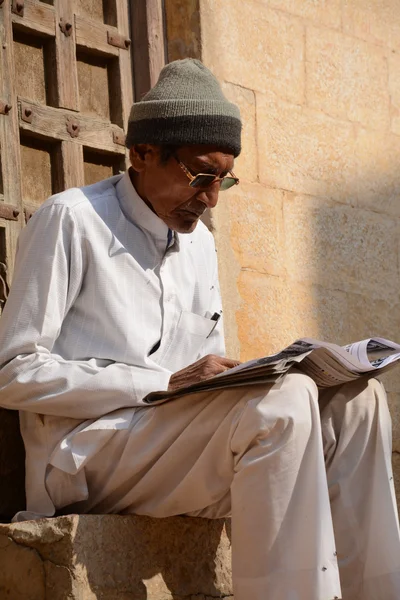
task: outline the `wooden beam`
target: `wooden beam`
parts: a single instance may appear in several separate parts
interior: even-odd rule
[[[133,100],[133,92],[132,71],[131,56],[130,52],[120,49],[119,74],[119,82],[121,93],[122,117],[122,124],[125,131],[127,130],[128,120]],[[119,32],[125,37],[130,37],[129,13],[126,0],[116,0],[117,23]],[[130,165],[130,162],[127,153],[126,154],[125,160],[127,169]]]
[[[59,107],[77,111],[80,109],[79,100],[79,92],[76,59],[75,34],[73,4],[70,0],[58,0],[56,4],[56,59],[57,73],[58,105]]]
[[[12,17],[10,0],[5,0],[0,7],[0,98],[10,109],[0,116],[0,147],[1,157],[0,166],[2,170],[3,190],[3,201],[14,206],[21,211],[18,217],[18,221],[11,221],[2,219],[0,225],[5,229],[5,253],[2,247],[0,254],[0,261],[6,265],[6,276],[8,284],[10,284],[14,265],[14,256],[18,237],[23,221],[21,195],[21,171],[19,142],[18,109],[16,102],[13,48]]]
[[[24,0],[24,5],[23,16],[13,13],[12,14],[12,20],[15,27],[21,30],[26,30],[32,32],[36,35],[40,34],[53,37],[55,36],[55,12],[54,7],[44,3],[32,0]]]
[[[83,145],[67,141],[61,144],[62,175],[63,177],[63,188],[67,189],[71,187],[80,187],[85,185],[84,176],[83,153]]]
[[[76,43],[78,47],[89,49],[92,54],[98,54],[108,56],[119,57],[119,49],[116,47],[108,43],[108,32],[118,34],[118,29],[107,25],[102,24],[97,21],[83,18],[79,15],[75,15]]]
[[[123,136],[123,130],[107,121],[100,120],[86,115],[33,103],[31,101],[19,98],[18,105],[20,118],[19,123],[20,129],[29,132],[37,137],[71,142],[117,154],[125,154],[125,148],[114,141],[114,131]]]
[[[20,169],[19,135],[18,116],[18,107],[15,102],[15,85],[13,47],[13,41],[10,0],[6,0],[0,9],[0,39],[2,47],[0,54],[0,100],[11,108],[4,115],[0,115],[0,133],[1,163],[3,178],[4,201],[10,204],[19,205],[21,201],[21,190],[19,173]]]
[[[137,102],[156,82],[160,72],[166,61],[165,48],[165,35],[164,18],[162,0],[134,0],[131,4],[132,50],[133,72],[134,76],[135,96]]]

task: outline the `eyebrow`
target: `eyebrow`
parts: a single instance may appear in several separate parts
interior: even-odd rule
[[[194,168],[199,172],[197,173],[207,173],[217,175],[219,171],[218,167],[215,166],[200,159],[195,159],[194,163],[191,164],[196,165]],[[229,171],[230,173],[230,169],[222,171],[221,175],[225,176]]]
[[[217,174],[218,170],[217,167],[216,167],[211,164],[201,160],[197,159],[198,160],[195,159],[192,164],[196,171],[201,172],[206,172],[212,174]]]

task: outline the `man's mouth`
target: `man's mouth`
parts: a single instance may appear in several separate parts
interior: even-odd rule
[[[180,209],[180,211],[181,213],[189,215],[193,217],[199,218],[204,214],[205,210],[200,211],[196,211],[187,209]]]

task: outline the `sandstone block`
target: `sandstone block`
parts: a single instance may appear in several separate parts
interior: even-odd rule
[[[400,49],[400,19],[397,0],[385,0],[381,2],[376,2],[376,0],[343,0],[343,15],[342,19],[344,32],[376,44],[385,45],[396,50]]]
[[[384,129],[388,128],[390,117],[389,110],[388,69],[385,49],[328,29],[308,27],[306,34],[306,56],[307,64],[306,89],[307,105],[339,118],[361,123],[371,128]]]
[[[399,167],[400,161],[400,137],[384,131],[378,132],[361,128],[358,132],[356,145],[357,175],[357,190],[358,206],[371,209],[376,212],[384,213],[395,216],[400,216],[400,171]]]
[[[393,303],[398,302],[398,259],[397,252],[398,224],[388,216],[320,199],[301,196],[291,196],[284,203],[284,234],[283,238],[286,250],[286,266],[289,277],[302,282],[308,281],[326,288],[343,290],[352,294],[361,293],[374,299],[381,298]],[[371,305],[372,312],[376,318],[376,312]],[[394,312],[388,311],[392,319]],[[360,312],[360,319],[364,318],[364,314]]]
[[[240,353],[240,346],[237,329],[236,314],[241,302],[237,287],[237,281],[240,271],[240,265],[236,257],[231,244],[230,201],[234,190],[230,189],[220,196],[220,201],[216,208],[211,211],[211,227],[216,245],[219,268],[219,280],[220,284],[224,315],[224,330],[227,356],[239,359]]]
[[[400,393],[400,366],[399,368],[395,368],[379,377],[384,384],[387,393],[395,394]]]
[[[389,74],[389,86],[391,105],[391,129],[395,134],[400,135],[400,58],[398,54],[391,53],[388,58]]]
[[[341,0],[263,0],[269,6],[303,18],[309,22],[315,22],[321,25],[326,25],[335,28],[341,28]]]
[[[268,186],[321,197],[330,197],[349,204],[354,200],[356,167],[355,154],[355,136],[352,124],[336,120],[316,111],[277,100],[269,95],[256,94],[257,108],[258,144],[260,163],[260,181]]]
[[[237,285],[243,302],[236,315],[241,346],[241,359],[246,360],[275,352],[300,337],[314,337],[344,343],[348,340],[348,331],[347,296],[344,292],[329,290],[320,286],[301,283],[250,271],[242,271]]]
[[[41,558],[37,552],[32,548],[21,546],[6,535],[0,535],[0,556],[1,560],[0,577],[0,596],[4,598],[9,598],[12,600],[44,600],[46,597],[45,568]]]
[[[169,519],[155,519],[133,516],[72,516],[0,526],[0,597],[15,600],[68,600],[165,600],[199,598],[232,597],[230,558],[230,543],[224,521],[177,517]]]
[[[282,12],[271,10],[260,2],[248,0],[245,5],[239,0],[230,0],[229,6],[216,0],[205,0],[201,3],[203,60],[213,71],[218,78],[251,89],[274,92],[281,97],[300,104],[304,98],[304,35],[303,24],[296,18]]]
[[[349,324],[348,337],[349,341],[354,341],[376,336],[389,338],[400,343],[400,303],[398,299],[389,298],[385,298],[385,288],[380,291],[382,297],[380,298],[370,293],[360,294],[348,294],[348,305],[347,309],[349,316]],[[400,390],[400,366],[390,373],[385,375],[394,383],[390,386],[392,391]]]
[[[258,159],[257,146],[255,142],[256,138],[256,119],[255,96],[253,91],[242,87],[227,83],[222,83],[222,88],[227,98],[232,102],[239,106],[243,125],[242,134],[242,152],[235,161],[235,166],[234,171],[241,181],[256,181],[258,177]]]
[[[241,354],[239,358],[243,361],[273,353],[291,341],[290,328],[287,317],[285,315],[284,282],[277,278],[261,273],[243,270],[240,274],[238,281],[238,288],[242,301],[241,306],[236,315]]]
[[[282,206],[283,192],[279,190],[269,189],[259,184],[251,184],[243,183],[240,187],[233,189],[228,203],[230,214],[230,241],[238,262],[243,270],[252,270],[273,275],[281,275],[284,268],[284,242],[282,230]]]

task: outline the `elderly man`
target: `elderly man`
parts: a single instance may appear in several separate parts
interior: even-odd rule
[[[210,518],[232,515],[234,599],[240,600],[400,600],[400,541],[392,478],[390,418],[383,389],[377,381],[361,381],[332,390],[318,402],[318,390],[311,379],[293,370],[277,385],[258,385],[191,395],[150,407],[142,400],[151,391],[173,389],[213,376],[238,363],[225,357],[216,258],[213,237],[199,219],[206,209],[215,207],[220,192],[239,182],[233,171],[235,157],[239,154],[241,125],[238,108],[226,100],[215,77],[197,60],[182,60],[165,66],[155,87],[132,108],[127,137],[131,163],[129,172],[81,189],[68,190],[49,199],[33,217],[21,235],[13,285],[0,327],[0,406],[20,410],[21,429],[26,449],[27,510],[15,519],[54,514],[58,511],[144,514],[159,517],[184,514]]]

